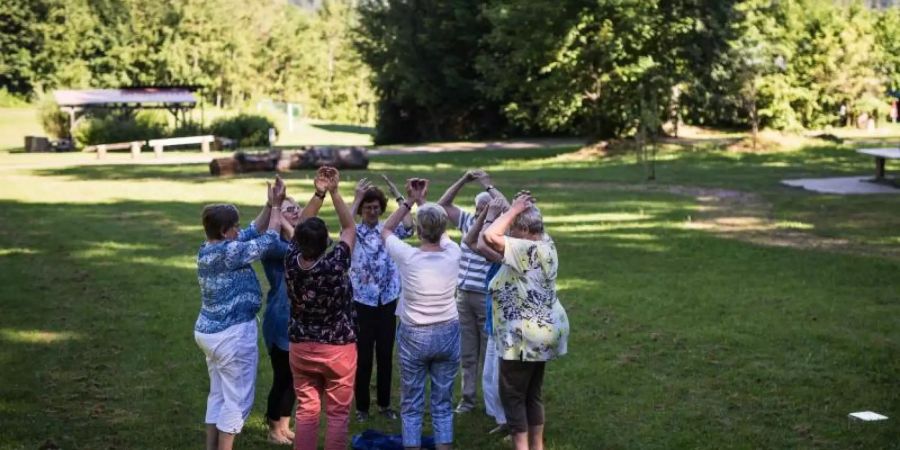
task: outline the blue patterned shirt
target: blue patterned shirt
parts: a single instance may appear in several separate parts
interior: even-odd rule
[[[251,223],[249,227],[240,231],[236,240],[228,240],[215,243],[204,243],[200,248],[197,259],[198,275],[201,297],[201,308],[194,330],[207,335],[223,331],[231,326],[253,320],[261,305],[261,287],[251,263],[259,259],[279,237],[275,231],[267,231],[263,234],[259,234]]]
[[[401,284],[398,270],[396,265],[387,253],[381,234],[383,223],[379,222],[373,227],[364,223],[356,224],[357,239],[352,255],[352,261],[350,274],[354,295],[354,301],[369,306],[377,306],[387,304],[396,300],[400,294]],[[403,239],[413,236],[412,229],[407,229],[401,222],[393,232],[397,237]]]

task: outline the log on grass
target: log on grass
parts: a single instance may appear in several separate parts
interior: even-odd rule
[[[209,166],[211,174],[220,176],[251,172],[270,171],[285,172],[291,170],[314,169],[326,165],[335,167],[339,169],[365,169],[368,165],[368,158],[366,149],[359,147],[340,148],[332,147],[302,147],[297,151],[291,151],[273,150],[267,153],[259,154],[249,154],[242,152],[237,152],[233,157],[217,158],[210,162]]]

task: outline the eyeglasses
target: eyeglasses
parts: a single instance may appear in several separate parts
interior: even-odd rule
[[[291,213],[296,213],[300,211],[300,208],[296,206],[287,206],[289,207],[284,207],[282,208],[282,212]]]

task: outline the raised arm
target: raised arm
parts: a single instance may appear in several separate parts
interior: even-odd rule
[[[405,215],[410,215],[412,204],[409,202],[411,201],[418,205],[424,204],[427,193],[427,189],[429,181],[425,179],[413,178],[407,180],[407,197],[385,222],[381,234],[382,239],[386,240],[393,232]]]
[[[508,206],[508,201],[501,191],[493,185],[492,180],[487,172],[481,171],[476,171],[477,181],[482,187],[491,197],[493,199],[499,198],[504,200]]]
[[[459,222],[460,210],[453,203],[456,196],[465,184],[474,180],[480,176],[485,172],[478,170],[475,171],[471,170],[466,172],[463,176],[451,185],[440,198],[437,203],[443,207],[447,213],[449,221],[456,226]]]
[[[301,212],[299,220],[301,222],[311,217],[316,217],[323,204],[325,198],[328,191],[328,180],[317,173],[314,183],[315,192]]]
[[[482,232],[484,226],[489,225],[509,206],[504,198],[498,198],[491,201],[487,208],[483,208],[472,227],[468,231],[464,239],[464,243],[471,249],[478,253],[482,256],[491,261],[498,261],[502,260],[502,254],[499,254],[489,247],[483,245]]]
[[[270,228],[270,223],[271,211],[273,208],[273,186],[267,182],[267,201],[259,213],[254,220],[253,223],[257,233],[261,233]],[[279,184],[283,186],[283,182],[280,177],[281,176],[276,175],[275,183],[277,187]],[[280,222],[277,222],[277,223],[280,228]]]
[[[399,207],[402,202],[406,200],[395,184],[384,174],[381,174],[382,179],[384,180],[387,185],[392,196],[397,202]],[[405,229],[409,230],[413,230],[413,220],[411,214],[405,214],[402,219],[402,223]]]
[[[338,188],[339,184],[339,172],[333,167],[325,166],[319,169],[323,176],[328,179],[328,183],[327,188],[330,193],[339,221],[341,227],[340,240],[346,244],[352,252],[356,239],[356,226],[353,215],[341,196]]]
[[[365,178],[361,178],[358,182],[355,188],[355,194],[353,202],[350,208],[353,215],[355,217],[359,215],[359,211],[365,192],[373,185]]]
[[[523,211],[534,204],[534,199],[529,192],[525,191],[519,193],[508,210],[502,214],[492,223],[487,228],[483,234],[484,243],[487,247],[500,254],[503,254],[505,250],[505,234],[516,217]]]

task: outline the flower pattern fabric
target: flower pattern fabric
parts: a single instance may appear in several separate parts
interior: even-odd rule
[[[400,276],[396,265],[387,253],[381,234],[383,223],[379,222],[374,227],[364,223],[357,224],[356,228],[357,238],[352,257],[350,276],[353,288],[354,301],[373,307],[390,303],[399,297],[401,289]],[[401,239],[405,239],[413,235],[412,229],[408,229],[401,224],[394,231],[394,235]]]
[[[260,309],[262,293],[260,285],[251,263],[259,260],[266,251],[278,240],[278,234],[274,231],[267,231],[260,235],[252,222],[247,228],[240,231],[237,239],[202,244],[197,256],[198,278],[201,294],[201,308],[194,330],[206,334],[218,333],[234,325],[252,320]]]
[[[313,342],[336,345],[352,343],[356,341],[357,326],[355,309],[352,304],[352,286],[349,279],[349,272],[351,264],[351,252],[349,246],[341,241],[325,254],[309,269],[302,269],[299,264],[301,253],[293,243],[285,261],[285,273],[288,295],[291,301],[291,316],[289,322],[289,336],[291,342]]]
[[[546,234],[542,240],[536,241],[506,237],[502,266],[490,283],[490,293],[493,305],[493,334],[501,359],[525,361],[547,361],[566,354],[569,325],[566,313],[556,294],[556,281],[558,266],[557,253],[553,242]]]

